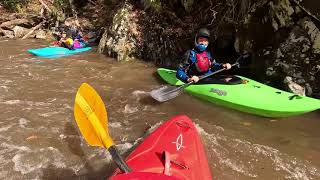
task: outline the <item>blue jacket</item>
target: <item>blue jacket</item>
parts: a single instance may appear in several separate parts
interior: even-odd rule
[[[187,79],[195,75],[198,76],[200,76],[212,73],[214,71],[222,68],[222,64],[216,62],[214,58],[213,59],[210,53],[211,52],[206,51],[208,57],[211,62],[211,66],[210,70],[205,73],[199,73],[196,69],[195,65],[196,59],[196,53],[198,53],[199,52],[195,49],[191,49],[193,50],[188,50],[184,59],[185,59],[183,63],[179,65],[179,68],[177,69],[176,76],[178,79],[184,82],[187,82]]]

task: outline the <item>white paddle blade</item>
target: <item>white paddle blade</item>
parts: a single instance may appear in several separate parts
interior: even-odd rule
[[[165,86],[158,89],[154,90],[150,92],[151,97],[160,102],[164,102],[174,98],[178,96],[183,92],[183,88],[179,87],[171,86]]]

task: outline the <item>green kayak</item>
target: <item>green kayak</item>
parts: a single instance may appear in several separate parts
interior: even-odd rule
[[[231,85],[221,84],[203,84],[191,85],[185,88],[185,92],[189,93],[192,95],[213,103],[236,109],[244,112],[267,117],[285,117],[297,115],[316,110],[320,108],[320,100],[304,96],[300,96],[284,91],[277,89],[255,81],[241,76],[236,76],[241,78],[243,83]],[[162,68],[158,68],[158,73],[161,77],[163,79],[170,84],[178,86],[183,84],[185,84],[176,78],[176,71]]]

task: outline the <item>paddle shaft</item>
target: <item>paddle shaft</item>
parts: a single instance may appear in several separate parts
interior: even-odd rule
[[[183,91],[183,89],[190,85],[196,83],[192,81],[178,87],[170,86],[168,86],[164,88],[159,88],[161,89],[151,91],[150,95],[155,99],[160,102],[164,102],[174,98],[180,95]],[[213,75],[221,72],[225,70],[226,70],[226,68],[222,68],[212,73],[202,76],[200,76],[199,80],[201,80]],[[239,65],[243,63],[239,62],[244,58],[246,58],[250,56],[248,55],[244,55],[240,57],[239,57],[234,64],[231,65],[231,67],[236,66],[241,66]]]
[[[223,71],[227,69],[225,68],[221,68],[223,69],[220,69],[216,71],[214,71],[214,72],[200,77],[199,80],[199,81],[206,78],[218,73],[219,73]],[[179,87],[180,88],[184,88],[190,85],[196,83],[192,81]],[[233,64],[230,66],[232,67],[240,64],[237,62]]]
[[[109,149],[108,147],[108,150],[111,155],[113,160],[117,165],[122,172],[127,173],[131,172],[131,170],[128,166],[124,161],[120,155],[119,154],[117,150],[113,144]]]

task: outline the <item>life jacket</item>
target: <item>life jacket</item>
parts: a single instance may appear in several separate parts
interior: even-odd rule
[[[74,50],[75,49],[82,48],[81,45],[80,41],[78,40],[74,40],[73,45]]]
[[[64,41],[70,46],[73,44],[73,39],[72,38],[68,38]]]
[[[205,73],[209,71],[211,67],[211,62],[208,55],[206,51],[203,51],[199,53],[197,52],[195,53],[196,57],[194,58],[196,58],[194,64],[196,68],[196,70],[200,73]]]

